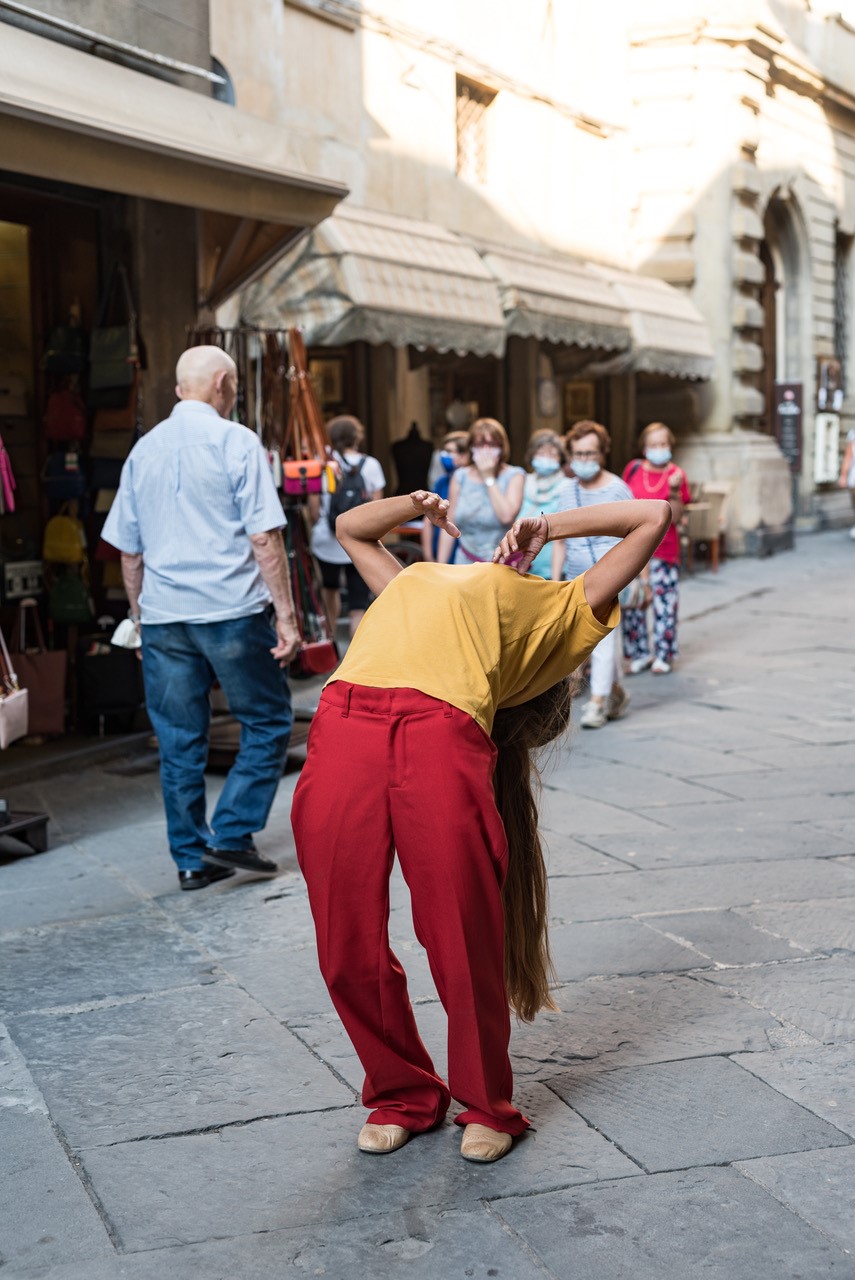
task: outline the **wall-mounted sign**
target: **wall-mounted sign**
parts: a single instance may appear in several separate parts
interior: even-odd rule
[[[773,419],[775,436],[782,452],[788,463],[793,474],[800,473],[802,466],[803,413],[803,386],[802,382],[776,381],[774,385],[774,410]]]
[[[844,393],[841,364],[837,358],[820,357],[817,362],[817,406],[819,410],[838,413],[842,409]]]

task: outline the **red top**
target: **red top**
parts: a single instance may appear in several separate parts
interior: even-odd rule
[[[685,504],[692,500],[685,473],[672,462],[664,471],[649,470],[645,462],[636,459],[630,462],[624,470],[623,478],[636,499],[655,499],[668,500],[670,489],[670,478],[677,473],[680,478],[679,498]],[[671,564],[678,564],[680,560],[680,550],[677,526],[672,523],[655,552],[653,557]]]

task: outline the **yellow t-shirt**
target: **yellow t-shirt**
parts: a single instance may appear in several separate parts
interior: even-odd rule
[[[606,625],[597,620],[588,605],[581,576],[570,582],[552,582],[533,575],[522,576],[508,566],[480,563],[464,566],[417,563],[399,573],[368,609],[343,661],[331,680],[382,688],[412,688],[466,711],[490,734],[496,709],[518,705],[540,694],[576,669],[619,621],[620,611],[616,600]]]

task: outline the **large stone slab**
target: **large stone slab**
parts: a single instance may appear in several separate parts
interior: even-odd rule
[[[761,1052],[735,1055],[733,1060],[783,1094],[855,1138],[855,1071],[852,1045],[846,1044],[839,1046],[817,1046],[806,1049],[790,1048],[774,1052]]]
[[[733,800],[704,805],[677,805],[666,812],[652,807],[643,807],[638,810],[638,819],[653,819],[677,831],[694,832],[709,824],[717,824],[722,828],[746,827],[750,826],[761,827],[768,822],[807,822],[827,818],[839,818],[855,820],[855,795],[837,795],[829,796],[789,794],[767,800]],[[616,831],[617,827],[601,828],[591,825],[588,829],[593,832],[604,831]]]
[[[748,769],[762,769],[764,765],[725,747],[675,741],[663,736],[650,735],[626,737],[621,726],[621,735],[587,735],[583,745],[590,760],[620,763],[633,766],[643,762],[644,768],[654,773],[688,780],[697,779],[704,780],[708,775],[739,774]]]
[[[459,1156],[460,1130],[448,1122],[432,1133],[421,1135],[391,1157],[379,1159],[358,1152],[355,1139],[366,1114],[361,1107],[313,1116],[294,1116],[225,1129],[218,1133],[91,1149],[83,1153],[84,1165],[126,1249],[134,1250],[303,1225],[357,1220],[383,1206],[387,1211],[433,1207],[474,1208],[483,1197],[529,1192],[544,1184],[569,1185],[606,1178],[638,1175],[639,1169],[599,1135],[593,1133],[549,1091],[542,1088],[521,1097],[538,1129],[518,1140],[509,1156],[492,1166],[473,1165]]]
[[[716,866],[681,867],[660,871],[641,871],[638,875],[609,877],[596,876],[554,880],[550,885],[550,912],[554,919],[568,921],[600,920],[707,908],[726,908],[764,903],[843,896],[851,892],[853,879],[849,871],[825,860],[802,860],[751,864],[723,862]]]
[[[224,1277],[254,1280],[321,1276],[328,1280],[395,1280],[405,1274],[409,1280],[481,1280],[498,1275],[513,1280],[543,1280],[542,1266],[486,1207],[479,1206],[465,1210],[413,1207],[389,1213],[368,1214],[341,1224],[316,1224],[308,1228],[264,1231],[231,1239],[214,1239],[206,1243],[123,1255],[120,1261],[75,1264],[39,1271],[39,1280],[186,1280],[219,1280]]]
[[[853,1279],[855,1264],[843,1251],[732,1169],[710,1169],[658,1175],[497,1202],[493,1209],[536,1252],[556,1280],[624,1280],[632,1275],[642,1280],[680,1280],[702,1275],[710,1280],[755,1280],[762,1276]]]
[[[299,948],[257,948],[242,956],[231,956],[221,962],[221,968],[277,1018],[286,1023],[299,1023],[302,1019],[333,1012],[333,1007],[319,971],[316,946],[312,943]],[[407,975],[409,995],[412,1002],[437,1000],[437,993],[429,969],[426,954],[415,939],[392,939],[391,946]]]
[[[745,918],[809,951],[831,953],[837,950],[855,953],[855,895],[831,900],[749,908],[740,910]],[[852,883],[855,890],[855,878]]]
[[[618,804],[576,795],[548,784],[543,790],[540,808],[541,824],[544,830],[582,839],[588,833],[625,833],[644,832],[655,833],[662,830],[662,824],[649,816],[640,816],[637,812],[622,808]]]
[[[600,1071],[569,1072],[548,1080],[549,1087],[645,1170],[655,1172],[722,1163],[758,1156],[847,1144],[849,1139],[830,1125],[810,1114],[725,1057],[709,1057]]]
[[[0,887],[0,934],[38,926],[104,916],[130,911],[147,897],[111,869],[106,869],[73,846],[63,845],[40,855],[20,859],[4,867]]]
[[[0,1112],[0,1150],[2,1154],[2,1176],[0,1180],[0,1269],[11,1276],[19,1268],[41,1268],[77,1259],[111,1258],[115,1267],[115,1253],[106,1228],[62,1148],[46,1116],[12,1107],[1,1107]]]
[[[669,938],[676,939],[692,947],[698,955],[698,967],[702,967],[704,958],[722,965],[737,966],[773,960],[789,959],[810,954],[807,950],[752,923],[755,918],[753,909],[743,914],[730,910],[697,910],[690,912],[645,916],[644,922],[647,927],[655,929]]]
[[[687,947],[665,937],[635,920],[612,920],[587,923],[579,922],[555,926],[550,931],[550,943],[558,981],[564,983],[594,977],[684,971],[707,965],[711,962]]]
[[[290,1028],[311,1051],[333,1071],[347,1082],[355,1092],[361,1092],[365,1074],[357,1055],[337,1015],[333,1012],[325,1012],[319,1015],[308,1015],[292,1018],[289,1023]],[[420,1035],[438,1072],[443,1078],[447,1078],[447,1018],[440,1003],[435,1000],[414,1005],[414,1012]]]
[[[212,980],[212,961],[156,912],[144,908],[134,914],[32,930],[8,937],[2,944],[3,960],[0,970],[0,1008],[16,1012],[67,1005]]]
[[[349,1105],[354,1097],[310,1051],[246,994],[223,982],[206,987],[162,994],[70,1015],[20,1015],[10,1022],[10,1032],[26,1057],[53,1116],[76,1148],[249,1120],[262,1115],[312,1111]]]
[[[833,766],[806,766],[803,762],[800,767],[746,772],[738,775],[730,774],[711,775],[703,781],[713,789],[728,790],[731,795],[748,800],[798,796],[827,796],[852,790],[853,770],[851,766],[840,764]]]
[[[292,872],[272,879],[250,881],[242,877],[240,883],[226,882],[218,893],[208,889],[201,893],[180,893],[157,899],[159,907],[211,955],[221,958],[245,954],[256,946],[262,949],[304,945],[314,942],[315,934],[304,881]]]
[[[541,834],[549,877],[571,877],[581,875],[604,874],[602,875],[631,873],[633,867],[615,858],[591,848],[576,840],[553,831],[549,832],[543,831]]]
[[[711,971],[704,975],[704,980],[726,986],[754,1005],[767,1009],[776,1017],[799,1028],[823,1043],[855,1042],[855,958],[847,959],[842,958],[767,965],[758,968]]]
[[[745,1175],[765,1189],[787,1208],[851,1254],[855,1252],[855,1145],[844,1148],[812,1151],[742,1162],[737,1166]]]
[[[641,832],[618,835],[594,835],[580,832],[580,840],[598,851],[642,869],[657,870],[680,866],[717,865],[723,862],[759,862],[772,860],[840,857],[855,849],[855,836],[846,832],[820,832],[814,823],[770,823],[759,826],[749,825],[738,829],[706,825],[695,831],[687,832],[664,831],[656,835]]]
[[[729,792],[721,785],[708,786],[706,780],[690,782],[651,771],[646,768],[646,755],[639,754],[635,764],[603,763],[599,768],[590,768],[558,770],[548,780],[547,785],[560,790],[565,790],[576,796],[584,796],[628,809],[668,807],[672,805],[715,802],[736,793]]]
[[[558,988],[553,994],[563,1013],[539,1015],[536,1023],[514,1025],[511,1040],[511,1054],[516,1076],[544,1079],[581,1060],[601,1059],[604,1064],[646,1063],[719,1053],[768,1049],[770,1036],[780,1031],[777,1020],[737,998],[720,999],[716,988],[687,977],[665,975],[588,981]]]

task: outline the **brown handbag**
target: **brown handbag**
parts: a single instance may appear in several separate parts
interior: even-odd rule
[[[28,692],[28,733],[35,735],[62,735],[65,725],[65,695],[67,656],[66,650],[47,650],[36,603],[33,599],[24,599],[19,606],[12,635],[12,647],[15,669],[20,683]],[[28,641],[28,620],[33,622],[33,637]]]
[[[129,389],[127,401],[118,407],[98,407],[94,413],[93,432],[117,432],[121,431],[132,432],[136,425],[137,419],[140,373],[137,366],[133,372],[133,380]]]

